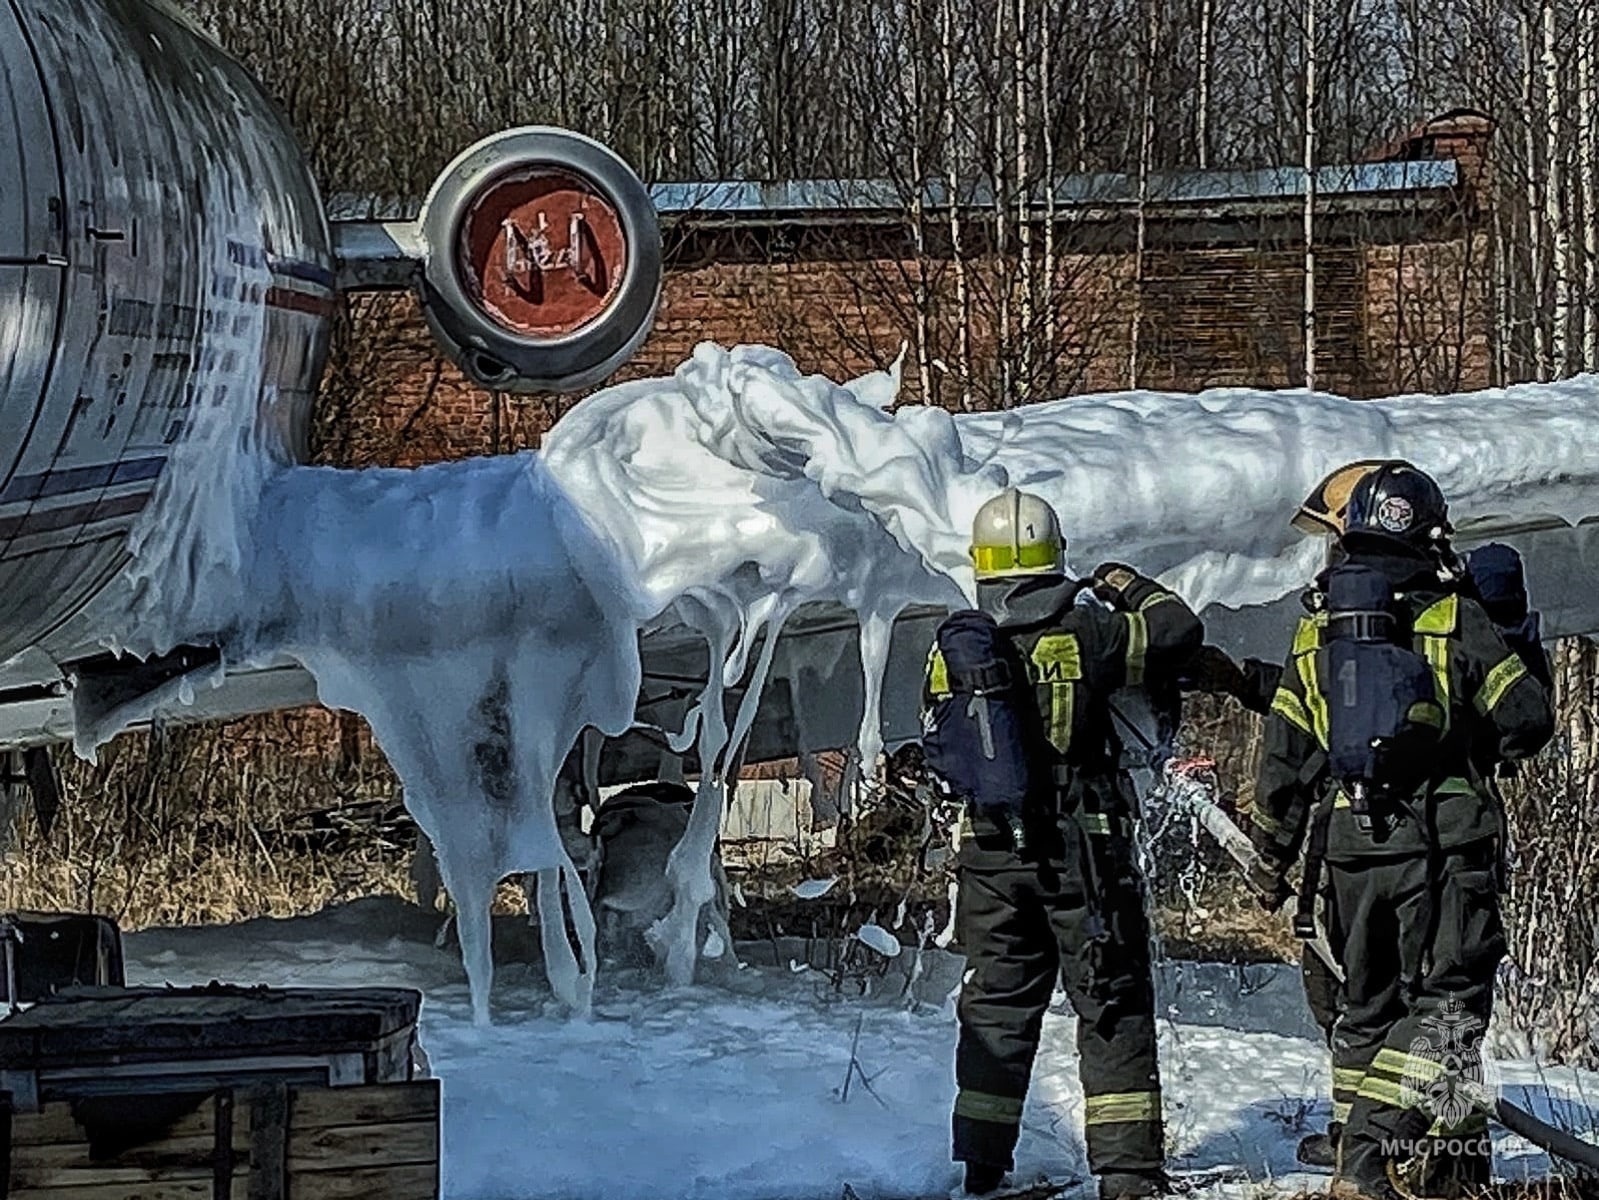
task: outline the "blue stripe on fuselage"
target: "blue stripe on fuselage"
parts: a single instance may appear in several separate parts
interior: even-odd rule
[[[0,505],[27,502],[106,487],[153,479],[160,475],[167,461],[166,457],[153,457],[85,467],[77,467],[29,475],[15,476],[0,492]]]
[[[267,266],[274,273],[331,290],[335,287],[335,278],[333,272],[316,264],[300,260],[288,258],[268,253],[267,258]]]

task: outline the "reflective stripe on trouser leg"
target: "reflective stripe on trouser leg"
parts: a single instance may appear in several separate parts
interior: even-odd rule
[[[1163,1149],[1163,1134],[1161,1093],[1156,1089],[1085,1095],[1084,1133],[1091,1168],[1097,1175],[1119,1170],[1146,1170],[1159,1165]]]
[[[953,1157],[958,1161],[983,1163],[1010,1168],[1019,1134],[1021,1115],[1043,1019],[1058,970],[1057,952],[1045,918],[1028,892],[1027,874],[1009,868],[991,871],[962,866],[957,904],[957,930],[969,960],[957,1008],[960,1028],[956,1054],[957,1097],[952,1120]]]
[[[1011,1125],[1019,1125],[1024,1107],[1024,1098],[1003,1096],[962,1087],[957,1094],[954,1109],[955,1114],[972,1120]]]
[[[1112,1093],[1085,1097],[1085,1126],[1136,1122],[1148,1122],[1160,1120],[1161,1114],[1161,1096],[1158,1090]]]
[[[1061,941],[1063,979],[1078,1017],[1077,1036],[1079,1071],[1085,1098],[1084,1135],[1090,1169],[1094,1173],[1154,1171],[1164,1163],[1164,1152],[1153,991],[1141,892],[1135,887],[1110,884],[1099,899],[1109,939],[1100,945],[1087,936],[1093,920],[1088,909],[1064,904],[1051,916]]]
[[[1024,1099],[962,1087],[957,1093],[952,1120],[953,1155],[957,1161],[990,1163],[1007,1168],[1012,1165],[1015,1146],[1019,1138]]]
[[[1332,1119],[1341,1125],[1347,1122],[1353,1104],[1365,1075],[1364,1069],[1348,1067],[1335,1067],[1333,1071],[1333,1083],[1332,1087],[1333,1109]]]
[[[1086,1055],[1079,1064],[1085,1087],[1084,1136],[1090,1168],[1096,1174],[1118,1171],[1146,1171],[1160,1167],[1164,1159],[1164,1132],[1161,1093],[1153,1064],[1130,1072],[1126,1068],[1144,1057],[1140,1038],[1124,1025],[1117,1049],[1124,1068],[1114,1074],[1129,1082],[1135,1077],[1142,1086],[1115,1091],[1097,1091],[1106,1084],[1090,1066]]]
[[[1358,884],[1346,896],[1358,909],[1345,924],[1364,931],[1355,953],[1345,955],[1351,1002],[1362,1037],[1382,1039],[1358,1088],[1343,1148],[1374,1172],[1387,1160],[1409,1156],[1440,1114],[1469,1128],[1482,1126],[1451,1083],[1451,1071],[1470,1071],[1491,1011],[1493,978],[1504,949],[1496,888],[1484,850],[1445,851],[1440,862],[1419,857],[1372,865],[1342,876],[1341,884]]]
[[[1346,979],[1342,1008],[1332,1034],[1335,1118],[1341,1118],[1339,1173],[1347,1178],[1372,1183],[1387,1176],[1383,1146],[1400,1114],[1397,1105],[1383,1103],[1376,1094],[1390,1095],[1373,1068],[1378,1053],[1391,1043],[1392,1028],[1405,1012],[1404,980],[1410,972],[1400,931],[1424,915],[1417,906],[1426,892],[1426,861],[1350,863],[1328,861],[1327,874],[1342,936],[1339,955]]]

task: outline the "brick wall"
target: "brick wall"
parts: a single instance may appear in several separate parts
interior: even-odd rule
[[[1457,240],[1413,245],[1372,246],[1364,249],[1366,290],[1365,327],[1366,355],[1378,377],[1392,385],[1388,391],[1442,393],[1479,390],[1492,384],[1490,243],[1486,233],[1473,232]]]
[[[1067,256],[1060,263],[1053,364],[1034,363],[1037,399],[1127,387],[1133,309],[1141,290],[1145,307],[1140,326],[1141,385],[1174,391],[1220,386],[1292,387],[1302,385],[1302,252],[1294,247],[1227,246],[1165,250],[1148,255],[1142,287],[1134,283],[1133,257],[1125,253]],[[1469,232],[1407,244],[1327,246],[1318,254],[1318,386],[1360,398],[1411,390],[1463,390],[1489,383],[1486,235]],[[616,379],[669,373],[702,341],[769,344],[789,353],[803,369],[842,379],[888,364],[916,336],[914,262],[873,258],[830,261],[710,263],[669,270],[657,325],[641,351]],[[437,351],[411,295],[354,296],[325,389],[318,422],[320,460],[345,465],[405,465],[530,448],[575,399],[493,395],[475,388]],[[928,309],[933,402],[958,405],[955,274],[945,265],[920,288]],[[995,322],[981,306],[970,323],[973,358],[979,369],[994,360]],[[904,367],[906,401],[921,400],[917,355],[910,353]],[[994,280],[968,273],[969,291],[990,295]]]

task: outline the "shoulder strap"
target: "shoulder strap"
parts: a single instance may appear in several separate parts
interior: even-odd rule
[[[1301,880],[1293,925],[1296,937],[1305,940],[1314,939],[1317,933],[1315,906],[1328,844],[1328,830],[1337,792],[1336,787],[1329,787],[1314,809],[1309,829]]]

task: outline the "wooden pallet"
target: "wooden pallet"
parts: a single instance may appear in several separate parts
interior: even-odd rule
[[[436,1080],[334,1088],[262,1084],[192,1096],[127,1096],[45,1104],[39,1111],[10,1115],[10,1163],[0,1197],[11,1200],[435,1200],[439,1194],[439,1088]],[[141,1113],[163,1127],[141,1135],[129,1132],[129,1120]],[[174,1108],[191,1106],[192,1110],[173,1116]]]

